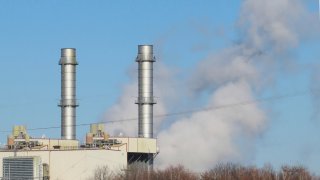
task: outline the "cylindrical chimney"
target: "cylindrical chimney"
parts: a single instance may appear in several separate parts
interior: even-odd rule
[[[136,102],[138,105],[138,136],[146,138],[153,138],[153,105],[156,103],[153,96],[153,64],[155,61],[153,54],[153,45],[138,45],[138,55],[135,62],[138,62],[138,98]]]
[[[65,139],[72,140],[76,139],[76,107],[78,106],[76,98],[76,65],[78,65],[76,58],[76,48],[61,48],[61,58],[59,64],[61,67],[61,98],[59,106],[61,107],[61,139]]]

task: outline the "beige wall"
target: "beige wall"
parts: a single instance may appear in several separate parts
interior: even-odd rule
[[[23,151],[17,152],[17,156],[40,156],[43,163],[49,164],[50,170],[50,176],[52,180],[61,180],[80,179],[78,180],[86,179],[93,175],[95,169],[99,166],[107,165],[111,170],[116,171],[120,170],[126,167],[127,163],[127,153],[123,151],[117,151],[98,149],[100,150],[92,150],[80,150],[58,151]],[[2,161],[3,157],[14,156],[14,152],[0,152],[0,177],[2,177]]]
[[[99,166],[107,165],[111,170],[116,171],[126,168],[127,164],[127,152],[153,153],[157,153],[157,140],[149,138],[127,138],[123,137],[119,138],[112,138],[118,140],[122,142],[122,144],[118,146],[112,148],[112,150],[98,149],[88,149],[66,150],[41,150],[21,151],[17,152],[17,156],[37,156],[41,157],[41,162],[49,164],[50,172],[50,178],[53,180],[71,180],[75,179],[79,180],[86,179],[93,175],[95,169]],[[0,151],[0,178],[2,175],[2,161],[3,157],[15,156],[13,151]],[[72,141],[50,140],[50,147],[54,144],[65,145],[73,145],[77,143],[76,141]],[[47,141],[42,143],[48,143]]]

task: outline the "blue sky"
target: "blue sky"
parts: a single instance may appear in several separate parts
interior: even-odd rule
[[[61,1],[63,0],[47,1],[34,0],[24,1],[0,1],[0,130],[11,130],[13,125],[21,124],[31,128],[54,126],[60,126],[60,110],[57,106],[60,96],[60,69],[58,65],[60,48],[67,47],[76,47],[79,61],[77,81],[79,103],[77,123],[90,123],[99,121],[109,107],[113,105],[121,94],[121,87],[130,81],[128,69],[135,64],[135,58],[138,44],[155,44],[155,54],[160,57],[159,61],[169,66],[178,68],[182,71],[187,71],[193,68],[199,61],[207,56],[233,44],[239,39],[236,26],[242,2],[238,0],[228,1],[223,0],[183,1],[155,1],[151,2],[146,0],[132,1],[107,1],[97,0],[93,1],[75,0]],[[264,163],[270,163],[278,167],[282,164],[303,164],[319,174],[320,158],[319,152],[320,148],[320,118],[312,118],[313,108],[310,94],[306,95],[273,101],[263,104],[270,114],[265,132],[258,137],[254,146],[256,154],[249,164],[256,164],[261,167]],[[319,52],[317,52],[319,45],[312,38],[294,49],[298,67],[304,67],[297,72],[277,73],[274,84],[266,89],[262,95],[269,96],[293,93],[308,90],[311,83],[320,83],[310,81],[310,67],[318,64]],[[60,129],[51,130],[30,132],[31,135],[38,136],[45,134],[49,137],[60,137]],[[310,12],[317,13],[317,1],[307,1]],[[89,127],[78,127],[78,138],[82,139]],[[0,142],[5,143],[7,133],[1,132]],[[128,99],[128,103],[133,103],[135,99]]]

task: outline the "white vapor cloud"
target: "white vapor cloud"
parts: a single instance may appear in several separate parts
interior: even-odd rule
[[[240,30],[240,43],[231,47],[225,49],[220,52],[209,56],[205,59],[199,62],[192,75],[188,84],[191,89],[193,97],[200,97],[202,92],[209,92],[208,97],[208,101],[205,107],[212,107],[247,101],[254,100],[255,94],[262,90],[258,87],[270,77],[265,73],[275,64],[279,64],[277,55],[285,58],[291,48],[296,47],[306,31],[302,31],[301,27],[304,23],[313,21],[300,1],[294,0],[270,0],[266,1],[252,0],[244,0],[241,8],[241,12],[237,26]],[[218,162],[233,161],[244,161],[254,155],[254,149],[252,148],[255,138],[262,134],[268,118],[262,108],[257,104],[248,105],[213,111],[206,111],[194,113],[188,117],[178,119],[167,129],[161,132],[158,137],[161,151],[157,162],[160,168],[171,164],[182,164],[187,167],[197,170],[202,170],[211,167]]]
[[[263,129],[266,118],[264,112],[259,108],[257,104],[253,104],[248,106],[243,106],[214,111],[206,111],[194,113],[188,118],[184,118],[177,121],[167,129],[161,132],[158,137],[161,149],[158,161],[160,167],[170,164],[176,165],[178,164],[182,164],[194,170],[202,170],[209,167],[218,162],[229,160],[241,159],[236,143],[234,143],[235,137],[240,136],[244,137],[253,135],[259,132]],[[243,80],[240,81],[223,85],[212,94],[209,98],[208,105],[213,107],[216,106],[235,103],[254,99],[249,84]]]
[[[256,94],[262,93],[262,88],[258,88],[270,77],[265,73],[273,64],[277,64],[280,56],[285,57],[288,52],[299,44],[301,39],[306,37],[305,33],[310,31],[300,28],[307,22],[314,22],[313,18],[303,5],[302,1],[296,0],[243,0],[237,26],[240,34],[239,43],[214,54],[210,54],[193,68],[191,72],[184,72],[186,79],[175,78],[177,73],[161,63],[155,63],[155,95],[161,97],[156,105],[154,114],[163,114],[176,111],[175,106],[185,106],[181,103],[190,104],[194,103],[195,98],[205,97],[204,107],[212,107],[250,101],[254,101]],[[248,156],[254,156],[254,151],[251,147],[258,136],[263,133],[268,119],[264,110],[256,103],[248,105],[233,107],[211,111],[199,111],[167,121],[163,118],[155,118],[155,134],[159,140],[160,153],[156,159],[156,166],[161,167],[180,164],[195,170],[202,170],[211,167],[217,163],[228,161],[246,161]],[[124,86],[123,93],[118,102],[107,111],[105,120],[115,120],[130,117],[137,117],[137,106],[127,100],[137,95],[137,84],[134,80],[131,84]],[[137,121],[122,123],[117,123],[110,125],[111,132],[116,133],[122,132],[128,135],[137,135]],[[203,92],[208,93],[203,96]]]
[[[244,34],[244,42],[250,46],[259,49],[271,49],[277,53],[296,46],[299,44],[299,39],[306,36],[316,29],[318,23],[312,14],[306,10],[302,0],[270,0],[266,1],[258,0],[244,0],[242,6],[239,22],[239,26]]]

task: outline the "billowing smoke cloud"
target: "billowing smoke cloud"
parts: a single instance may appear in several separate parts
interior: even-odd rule
[[[156,81],[155,94],[161,98],[155,109],[155,114],[163,114],[172,111],[171,106],[178,105],[182,102],[180,96],[191,98],[187,103],[192,104],[197,99],[207,99],[203,107],[212,107],[250,101],[254,100],[257,94],[261,93],[265,82],[272,78],[265,73],[276,65],[280,65],[286,62],[290,50],[298,45],[306,32],[301,29],[307,23],[313,22],[313,18],[299,0],[244,0],[241,7],[241,11],[237,25],[239,32],[238,44],[223,50],[219,53],[209,55],[194,68],[192,73],[187,76],[186,80],[175,79],[175,74],[168,68],[160,63],[157,64]],[[253,103],[249,105],[232,107],[218,110],[199,111],[162,123],[165,119],[156,118],[155,130],[159,141],[160,151],[156,164],[160,167],[171,165],[181,164],[189,168],[200,170],[211,167],[216,163],[224,161],[246,161],[249,154],[253,156],[254,152],[252,145],[257,136],[263,133],[268,117],[258,103]],[[119,119],[130,117],[137,117],[137,107],[133,104],[128,103],[129,98],[137,95],[137,84],[133,83],[124,87],[124,94],[117,103],[107,113],[107,120]],[[131,135],[137,135],[137,121],[112,125],[117,132],[121,131]],[[174,85],[181,82],[179,90]]]
[[[166,164],[182,164],[195,170],[200,170],[209,167],[215,163],[228,160],[238,159],[242,157],[237,144],[235,141],[237,137],[246,138],[261,132],[264,126],[265,116],[262,110],[258,108],[256,104],[253,104],[248,106],[234,107],[226,110],[198,112],[193,114],[188,118],[184,118],[177,121],[168,129],[160,132],[159,137],[161,152],[158,159],[160,165],[168,166]],[[222,104],[231,104],[249,100],[253,100],[252,92],[249,84],[242,80],[236,82],[232,82],[224,85],[215,91],[209,99],[208,106],[218,106]]]
[[[160,144],[161,151],[157,162],[160,167],[166,166],[168,164],[182,164],[195,170],[201,170],[209,167],[218,162],[225,161],[241,161],[244,156],[241,152],[245,146],[244,142],[247,141],[251,142],[252,138],[263,131],[265,122],[267,117],[263,111],[257,104],[252,104],[246,106],[232,107],[214,111],[202,111],[194,113],[187,117],[177,120],[167,129],[160,132],[158,137]],[[258,84],[259,74],[257,68],[249,61],[252,56],[244,47],[240,46],[227,49],[220,54],[211,56],[199,63],[189,81],[187,86],[189,86],[193,97],[202,97],[202,92],[206,92],[207,104],[203,107],[216,107],[243,102],[251,101],[255,99],[254,86]],[[244,143],[237,143],[236,140],[242,141]],[[251,149],[247,149],[247,154],[250,150]]]
[[[207,107],[212,107],[253,100],[256,94],[262,90],[259,87],[269,78],[266,72],[276,65],[281,65],[286,63],[286,58],[291,49],[297,46],[305,31],[302,31],[301,26],[306,25],[303,23],[313,21],[312,16],[308,14],[300,1],[294,0],[270,0],[266,1],[248,0],[243,1],[238,27],[240,28],[240,43],[232,47],[225,49],[221,53],[208,56],[205,60],[200,61],[192,76],[189,84],[194,95],[200,97],[202,92],[207,92],[208,99]],[[218,162],[229,161],[245,161],[246,154],[254,154],[251,143],[252,144],[257,136],[263,132],[267,117],[263,110],[256,103],[250,105],[235,107],[214,111],[206,111],[194,113],[190,117],[179,119],[168,128],[159,134],[161,153],[158,158],[158,163],[160,167],[169,164],[182,164],[192,169],[201,170],[209,167]],[[280,62],[278,56],[282,58]]]

